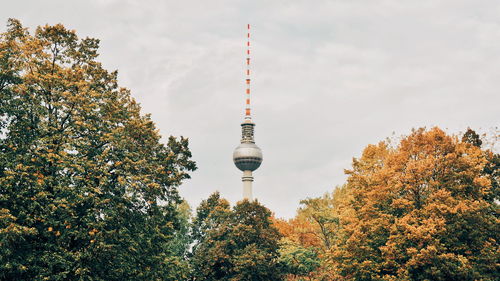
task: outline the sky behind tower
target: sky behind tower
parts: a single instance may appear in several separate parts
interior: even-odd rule
[[[450,133],[464,132],[468,126],[481,132],[489,132],[500,124],[500,0],[415,0],[247,1],[222,0],[204,1],[143,0],[33,1],[17,0],[3,2],[0,17],[4,30],[8,17],[17,18],[33,32],[37,25],[63,23],[68,29],[75,29],[80,37],[92,37],[101,39],[100,59],[108,70],[118,69],[120,85],[129,88],[146,113],[150,113],[163,136],[173,135],[189,137],[194,159],[200,168],[179,189],[194,209],[200,201],[216,190],[233,203],[242,198],[241,172],[232,164],[232,151],[240,142],[240,124],[244,116],[246,24],[252,24],[252,111],[256,142],[263,149],[264,163],[255,173],[254,196],[281,217],[293,217],[301,199],[318,196],[345,182],[343,170],[349,168],[352,157],[358,157],[365,146],[395,135],[408,134],[412,128],[438,126]]]

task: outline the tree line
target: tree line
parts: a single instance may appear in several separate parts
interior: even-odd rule
[[[97,59],[100,40],[80,37],[60,24],[40,27],[32,34],[17,20],[11,19],[0,39],[0,280],[498,280],[500,249],[499,244],[499,155],[483,145],[480,136],[470,129],[462,136],[450,136],[438,128],[415,130],[395,143],[387,141],[367,146],[359,159],[354,159],[346,183],[321,197],[302,200],[296,216],[289,220],[275,218],[271,211],[256,201],[242,201],[233,206],[216,192],[204,201],[193,211],[178,193],[179,186],[196,168],[189,147],[188,139],[172,137],[164,144],[149,115],[144,115],[128,90],[117,85],[117,72],[106,71]]]
[[[346,171],[348,178],[346,183],[321,197],[303,200],[295,218],[287,221],[278,219],[276,224],[285,238],[295,244],[316,251],[321,266],[307,274],[307,280],[498,280],[500,255],[499,240],[499,175],[500,155],[488,149],[481,149],[481,140],[478,134],[469,128],[462,137],[448,135],[437,127],[429,130],[417,129],[394,145],[387,141],[367,146],[359,159],[353,159],[352,168]],[[288,276],[290,280],[305,280],[294,276]]]

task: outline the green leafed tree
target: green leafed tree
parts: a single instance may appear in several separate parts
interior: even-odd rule
[[[116,71],[108,73],[97,60],[99,40],[90,38],[79,39],[75,32],[60,25],[38,27],[33,35],[16,20],[9,20],[7,30],[0,38],[0,280],[181,280],[186,278],[187,264],[178,245],[171,245],[182,228],[181,202],[176,187],[196,168],[189,151],[187,139],[170,137],[164,146],[150,116],[140,114],[140,108],[127,89],[118,87]]]
[[[215,192],[208,197],[207,199],[202,201],[196,211],[196,213],[191,226],[192,250],[192,254],[196,254],[198,247],[205,242],[208,234],[212,231],[221,227],[228,221],[231,214],[232,214],[229,202],[221,197],[219,192]]]
[[[282,238],[280,242],[279,255],[278,261],[282,268],[281,270],[288,275],[286,280],[314,280],[310,275],[319,269],[321,265],[321,261],[314,249],[303,246],[287,238]]]
[[[273,225],[271,219],[271,212],[256,201],[250,202],[246,200],[240,202],[231,210],[226,200],[220,198],[219,194],[215,193],[201,203],[194,221],[194,236],[196,241],[191,260],[193,271],[193,279],[198,280],[281,280],[283,273],[280,269],[278,262],[278,249],[281,236]]]

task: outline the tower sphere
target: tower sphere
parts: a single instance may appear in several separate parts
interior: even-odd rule
[[[262,152],[258,146],[253,143],[249,142],[245,142],[240,144],[233,152],[233,160],[238,169],[242,171],[253,171],[260,167],[263,159]]]

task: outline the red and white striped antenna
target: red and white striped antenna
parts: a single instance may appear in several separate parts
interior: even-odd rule
[[[247,53],[246,64],[247,68],[246,69],[246,102],[245,115],[245,119],[251,119],[250,95],[250,81],[251,83],[250,74],[250,24],[247,24]]]

